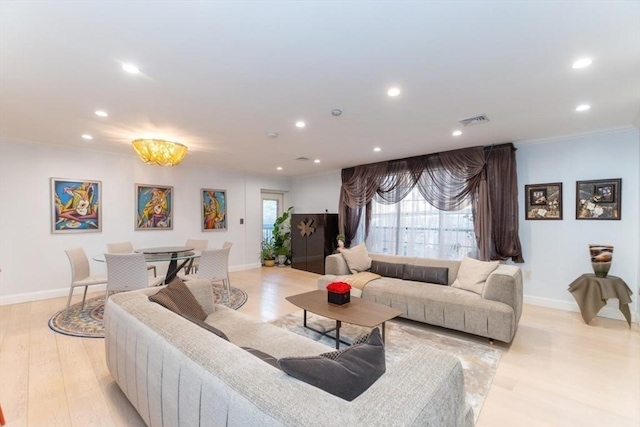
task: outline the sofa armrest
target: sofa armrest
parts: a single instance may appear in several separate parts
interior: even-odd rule
[[[512,307],[515,313],[516,325],[521,316],[523,300],[523,287],[522,272],[520,268],[516,266],[501,264],[488,278],[485,284],[482,296],[484,299],[496,301],[504,303]]]
[[[343,275],[347,275],[351,274],[346,262],[342,254],[338,253],[327,256],[325,260],[325,274],[330,275],[337,275],[335,276]]]

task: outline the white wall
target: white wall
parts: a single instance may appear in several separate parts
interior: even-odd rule
[[[296,177],[291,184],[291,198],[294,202],[294,211],[297,213],[338,213],[338,204],[341,185],[341,170],[335,170],[328,172],[300,177]]]
[[[530,272],[532,278],[524,281],[525,302],[577,311],[577,306],[572,296],[567,290],[568,285],[583,273],[592,273],[588,243],[610,243],[614,245],[613,263],[609,274],[621,277],[634,292],[631,312],[637,312],[638,286],[639,281],[638,264],[640,256],[638,207],[640,195],[640,178],[638,164],[640,153],[640,135],[637,129],[595,134],[530,144],[517,144],[518,179],[520,215],[520,235],[525,263],[521,266],[525,272]],[[576,181],[601,179],[622,178],[622,203],[621,220],[575,220]],[[563,221],[524,220],[524,184],[563,182]],[[623,318],[617,307],[618,300],[611,300],[600,313],[608,317]]]
[[[70,269],[64,250],[73,247],[83,247],[89,257],[105,252],[107,242],[131,241],[135,247],[165,246],[182,244],[189,238],[209,239],[209,247],[219,247],[227,240],[234,243],[230,256],[230,268],[234,270],[258,267],[262,225],[260,191],[264,188],[286,192],[290,191],[290,179],[253,176],[242,173],[181,165],[171,168],[147,165],[132,156],[122,156],[43,145],[14,143],[9,141],[0,141],[0,277],[0,304],[4,304],[63,295],[67,293],[70,280]],[[50,177],[102,180],[102,233],[52,234],[50,228]],[[174,186],[174,230],[156,230],[134,231],[134,183]],[[228,231],[201,232],[199,195],[201,187],[227,189],[228,215]],[[91,260],[92,274],[105,274],[105,265]],[[244,218],[244,225],[240,225],[240,218]]]

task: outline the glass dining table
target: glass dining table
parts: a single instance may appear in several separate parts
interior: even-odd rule
[[[169,262],[164,284],[170,283],[181,269],[185,267],[189,270],[193,264],[193,260],[201,256],[201,251],[193,251],[194,247],[182,246],[170,246],[166,247],[158,247],[139,249],[133,251],[136,253],[143,253],[147,262]],[[93,257],[94,261],[102,262],[106,261],[104,254],[100,254]]]

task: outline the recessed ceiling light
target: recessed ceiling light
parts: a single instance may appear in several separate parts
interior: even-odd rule
[[[376,147],[372,150],[375,152],[380,152],[381,150],[381,148],[380,147]]]
[[[456,130],[451,134],[454,136],[458,136],[462,135],[462,131],[458,130]]]
[[[583,68],[588,66],[592,64],[592,60],[589,58],[582,58],[578,60],[577,60],[573,63],[572,68],[577,69]]]
[[[122,69],[127,72],[134,74],[138,74],[140,72],[138,68],[135,65],[131,64],[123,64]]]
[[[315,159],[314,162],[314,163],[319,164],[320,162],[320,160],[319,159]]]
[[[300,128],[304,128],[306,125],[307,124],[303,121],[297,121],[295,125],[296,127]]]
[[[277,169],[279,171],[283,170],[283,168],[279,166],[275,169]]]
[[[388,96],[393,97],[395,97],[399,95],[401,91],[400,90],[400,89],[396,87],[391,87],[387,92]]]
[[[94,138],[91,135],[87,134],[83,134],[82,137],[83,139],[87,140],[91,140]]]
[[[267,132],[267,134],[266,134],[268,138],[276,138],[280,135],[276,132]]]
[[[590,109],[590,105],[586,104],[581,104],[576,107],[575,111],[579,112],[586,111]]]
[[[104,111],[100,110],[96,110],[98,111],[95,111],[95,115],[102,117],[108,117],[108,113]]]

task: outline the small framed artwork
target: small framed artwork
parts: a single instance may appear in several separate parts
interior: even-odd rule
[[[64,179],[58,178],[51,178],[51,227],[52,233],[100,232],[102,228],[101,214],[100,210],[101,204],[101,181]]]
[[[202,231],[222,231],[227,230],[227,213],[226,190],[216,189],[201,189],[200,193],[201,203],[201,219]]]
[[[603,180],[581,181],[576,181],[576,219],[621,220],[621,185],[622,179],[605,179]]]
[[[537,184],[525,185],[526,209],[525,220],[562,220],[562,183],[545,183],[543,184]]]
[[[135,230],[169,230],[173,229],[173,187],[167,186],[157,186],[151,185],[135,184]]]

